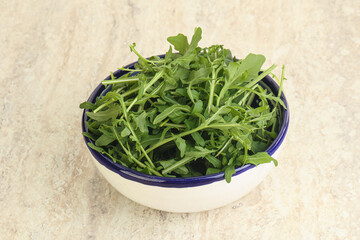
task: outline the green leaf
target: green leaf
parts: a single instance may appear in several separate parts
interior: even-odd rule
[[[175,80],[172,76],[171,76],[167,74],[164,74],[164,78],[167,83],[173,86],[176,86],[177,84],[176,78]]]
[[[249,109],[247,112],[248,115],[254,116],[258,116],[262,113],[266,112],[269,108],[269,106],[267,105],[263,106],[261,106],[254,109]]]
[[[241,67],[242,69],[246,69],[247,73],[247,79],[252,79],[257,76],[258,76],[258,74],[261,69],[261,68],[265,61],[265,57],[263,55],[259,55],[250,53],[241,63]]]
[[[202,29],[200,27],[196,27],[194,31],[194,35],[193,36],[190,44],[186,52],[186,54],[191,53],[198,45],[198,44],[202,37],[201,34],[202,36]]]
[[[261,141],[252,141],[251,144],[251,149],[253,153],[262,152],[263,152],[268,148],[269,144]]]
[[[95,135],[99,135],[102,133],[99,130],[100,124],[101,126],[100,122],[96,121],[95,121],[90,120],[85,122],[86,126],[88,127],[89,133],[91,133]]]
[[[176,71],[174,73],[174,78],[178,81],[180,80],[182,82],[187,82],[187,81],[189,74],[189,69],[188,69],[184,67],[183,67],[179,64],[177,67]]]
[[[141,140],[141,145],[145,148],[156,143],[160,141],[161,137],[161,135],[159,134],[157,135],[147,135],[143,136],[143,138]]]
[[[204,145],[205,147],[205,141],[202,137],[199,132],[195,132],[191,134],[192,138],[195,140],[196,144],[197,144],[203,147]]]
[[[228,78],[228,82],[230,83],[234,82],[238,79],[241,79],[245,70],[247,70],[238,62],[230,62],[226,70],[226,75]],[[244,78],[243,81],[245,80]]]
[[[119,114],[121,110],[120,109],[118,106],[119,105],[112,105],[108,107],[110,108],[104,111],[100,111],[96,113],[92,112],[86,112],[87,116],[94,120],[102,122],[107,120],[116,118]]]
[[[166,53],[165,58],[164,58],[166,62],[168,62],[172,59],[173,53],[172,52],[172,48],[173,47],[169,46],[169,49]]]
[[[187,37],[180,33],[176,36],[168,37],[167,40],[169,43],[173,45],[175,49],[179,51],[182,56],[188,50],[189,46],[188,40]]]
[[[189,45],[187,37],[182,34],[178,34],[177,36],[168,37],[167,39],[169,43],[173,45],[175,49],[179,51],[181,55],[186,55],[190,53],[195,50],[198,45],[198,44],[201,39],[202,32],[201,28],[197,27],[198,28],[195,28],[193,37],[192,38],[190,45]]]
[[[81,103],[79,107],[82,109],[87,109],[92,110],[96,109],[96,105],[90,102],[84,102],[82,103]]]
[[[102,135],[95,141],[95,145],[98,146],[106,146],[111,143],[115,140],[115,137],[110,137],[104,134]]]
[[[203,158],[212,153],[216,151],[215,150],[211,150],[204,148],[203,148],[199,146],[195,146],[195,148],[191,151],[186,152],[185,155],[185,156],[189,157],[193,157],[194,159]]]
[[[246,163],[250,163],[256,165],[264,163],[268,163],[273,161],[276,167],[278,164],[277,160],[273,158],[266,152],[259,152],[255,154],[247,157],[246,162]]]
[[[178,65],[186,69],[190,69],[190,66],[189,66],[191,62],[196,60],[196,55],[194,54],[187,54],[189,55],[185,55],[174,60],[173,63],[174,64]]]
[[[175,141],[176,145],[180,152],[180,156],[183,157],[185,155],[186,149],[186,141],[180,137],[177,137]]]
[[[126,127],[121,131],[121,135],[120,133],[121,137],[125,137],[130,135],[131,134],[130,130]]]
[[[234,173],[235,173],[235,169],[234,165],[229,165],[231,166],[227,166],[225,169],[225,178],[227,183],[230,183],[231,182],[231,178]]]
[[[183,110],[177,109],[172,112],[172,113],[169,117],[170,120],[175,123],[178,124],[184,121],[186,118],[188,114],[187,114],[182,111]]]
[[[190,86],[191,86],[190,84],[189,87],[187,89],[187,93],[190,99],[194,104],[196,102],[194,101],[199,101],[199,92],[195,90],[192,90]]]
[[[207,168],[206,173],[206,175],[209,175],[221,172],[221,169],[213,168]]]
[[[185,111],[190,112],[191,108],[189,106],[181,105],[174,105],[172,106],[167,108],[154,119],[153,124],[157,124],[164,120],[166,118],[170,115],[174,113],[177,110]]]
[[[217,158],[211,155],[206,155],[205,157],[215,168],[220,169],[222,165],[220,160]]]
[[[82,132],[82,135],[89,138],[94,141],[95,141],[95,137],[93,136],[94,135],[88,132]]]
[[[159,163],[164,169],[168,168],[177,163],[177,161],[173,159],[165,161],[159,161]],[[179,167],[173,170],[176,173],[181,175],[184,174],[188,174],[189,171],[187,167],[185,166],[179,166]]]
[[[147,119],[147,115],[145,111],[141,113],[138,117],[138,124],[139,130],[143,133],[147,133],[148,131],[146,117]]]
[[[200,100],[196,101],[196,102],[193,107],[192,113],[200,113],[200,115],[203,111],[203,102]]]
[[[94,150],[95,150],[101,153],[106,153],[106,152],[103,148],[96,146],[93,144],[89,142],[88,141],[88,146]]]

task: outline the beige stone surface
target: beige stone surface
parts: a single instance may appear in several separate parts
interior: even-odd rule
[[[357,155],[360,151],[360,79],[360,1],[282,1],[278,0],[268,1],[88,1],[2,0],[0,6],[0,239],[327,239],[360,239],[360,162]],[[202,46],[222,43],[240,58],[251,52],[265,54],[268,64],[286,64],[285,91],[290,104],[291,123],[284,150],[279,159],[279,164],[259,187],[243,198],[226,207],[202,213],[176,214],[157,211],[136,204],[117,192],[98,172],[91,159],[81,136],[79,103],[85,101],[96,85],[112,71],[136,59],[127,46],[136,41],[138,50],[145,56],[163,53],[169,48],[165,38],[180,32],[191,36],[195,25],[203,28]]]

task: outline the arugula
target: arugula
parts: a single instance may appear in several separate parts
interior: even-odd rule
[[[96,99],[95,103],[83,102],[79,107],[86,110],[88,131],[82,134],[92,140],[88,147],[108,156],[114,161],[135,170],[148,174],[169,177],[185,177],[198,176],[224,172],[226,181],[230,182],[236,167],[248,164],[257,164],[273,162],[277,165],[277,161],[264,152],[276,137],[280,127],[280,110],[286,107],[280,98],[284,77],[284,66],[280,81],[280,92],[276,96],[260,84],[261,80],[275,69],[275,65],[261,72],[261,68],[265,61],[265,56],[251,53],[244,58],[239,60],[232,56],[231,52],[220,45],[214,45],[207,48],[198,47],[202,32],[201,28],[195,28],[194,34],[189,44],[187,37],[181,34],[167,38],[171,45],[164,58],[154,56],[146,59],[137,52],[133,43],[129,49],[138,56],[138,63],[131,69],[122,67],[121,70],[129,72],[117,78],[111,73],[111,79],[101,82],[111,90]],[[177,52],[172,52],[172,46]]]

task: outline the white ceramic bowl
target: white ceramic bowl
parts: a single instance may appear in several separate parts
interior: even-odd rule
[[[112,161],[111,159],[88,147],[94,159],[95,164],[107,181],[122,194],[132,200],[140,204],[156,209],[171,212],[198,212],[213,209],[224,206],[241,198],[253,189],[266,177],[270,170],[274,167],[274,163],[261,164],[257,166],[249,164],[235,169],[236,173],[233,175],[230,184],[225,181],[223,172],[206,176],[183,178],[171,178],[152,176],[135,171]],[[289,124],[289,115],[288,104],[283,93],[281,97],[288,109],[282,109],[282,125],[278,136],[266,151],[272,156],[276,158],[280,150],[283,141],[286,135]],[[277,94],[279,87],[273,79],[267,76],[262,81],[262,85]],[[95,102],[96,97],[103,93],[105,88],[101,83],[91,95],[88,101]],[[85,109],[82,120],[82,127],[84,132],[88,131],[87,127],[85,123],[88,120]],[[114,72],[115,77],[121,76],[125,73],[121,70]],[[88,138],[84,137],[86,144],[93,141]],[[131,67],[136,63],[132,63],[126,67]]]

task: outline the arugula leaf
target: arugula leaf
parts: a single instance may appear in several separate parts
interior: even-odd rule
[[[210,150],[199,146],[195,146],[195,148],[191,151],[186,152],[184,156],[193,157],[194,159],[203,158],[212,153],[216,151],[214,150]]]
[[[131,133],[129,129],[130,128],[125,127],[121,132],[120,136],[123,137],[129,136]]]
[[[172,44],[176,50],[178,50],[181,55],[187,55],[191,53],[195,50],[198,45],[198,44],[201,39],[202,32],[201,28],[197,27],[198,28],[195,28],[193,37],[192,38],[191,42],[189,45],[187,37],[182,34],[181,33],[176,36],[169,37],[167,38],[168,42]]]
[[[180,152],[180,156],[183,157],[185,155],[186,149],[186,141],[180,137],[176,138],[175,142]]]
[[[220,160],[217,158],[211,155],[206,155],[205,157],[215,168],[220,169],[221,169],[222,165]]]
[[[189,46],[188,40],[187,37],[180,33],[176,36],[169,37],[168,36],[167,41],[173,45],[175,49],[179,51],[180,54],[184,55],[187,50],[188,50]]]
[[[276,167],[278,164],[277,160],[271,157],[268,153],[264,152],[258,152],[255,154],[247,157],[246,162],[251,164],[258,165],[264,163],[268,163],[273,161]]]
[[[221,169],[215,168],[207,168],[205,176],[206,175],[208,175],[218,173],[222,171]]]
[[[102,135],[95,141],[95,145],[98,146],[106,146],[114,141],[115,139],[114,137],[110,137],[104,134]]]
[[[250,53],[243,61],[241,61],[240,67],[240,71],[247,72],[247,76],[246,80],[252,79],[256,77],[260,71],[262,66],[263,65],[265,61],[265,57],[262,55],[258,55]]]
[[[90,139],[94,141],[95,141],[95,137],[93,136],[94,135],[88,132],[83,132],[82,135],[89,138]]]
[[[262,152],[266,150],[269,144],[265,142],[259,141],[255,141],[254,139],[251,143],[251,148],[252,152],[256,153],[258,152]]]
[[[198,27],[196,28],[195,28],[193,37],[192,38],[191,42],[185,54],[188,53],[190,53],[195,50],[198,45],[198,44],[202,37],[201,34],[202,36],[202,29]]]
[[[108,120],[112,118],[116,118],[120,112],[119,106],[118,108],[117,105],[113,105],[108,107],[110,108],[104,111],[100,111],[96,113],[92,112],[86,112],[87,116],[94,120],[101,122],[107,121]]]
[[[203,110],[203,102],[201,100],[197,100],[199,101],[196,101],[193,107],[192,113],[197,113],[201,114]]]
[[[199,132],[195,132],[191,134],[192,138],[194,139],[197,144],[203,147],[205,145],[205,141],[202,137]]]
[[[208,79],[210,74],[212,71],[211,67],[206,67],[204,68],[199,68],[201,69],[191,71],[189,75],[188,80],[189,82],[193,82],[193,84],[196,84],[199,79]]]
[[[227,183],[230,183],[231,181],[231,177],[235,172],[235,167],[234,165],[230,165],[230,166],[225,167],[225,179]]]
[[[96,109],[96,105],[90,102],[84,102],[79,105],[80,109],[87,109],[92,110]]]
[[[146,112],[145,111],[141,113],[138,117],[138,126],[141,132],[143,133],[147,133],[148,131],[146,118],[147,116]]]
[[[154,119],[153,124],[157,124],[162,121],[170,115],[172,114],[176,114],[175,110],[180,110],[190,112],[191,110],[192,109],[188,106],[180,105],[174,105],[172,106],[167,108],[160,114]],[[179,114],[179,112],[176,113]]]
[[[142,137],[141,141],[141,145],[145,148],[146,148],[150,145],[152,145],[156,143],[161,140],[161,135],[159,134],[155,135],[146,135]]]
[[[93,144],[89,142],[88,145],[88,146],[94,150],[95,150],[101,153],[106,153],[106,152],[103,148],[96,146]]]
[[[173,165],[177,163],[177,161],[173,159],[169,159],[171,160],[163,161],[159,161],[159,164],[165,169],[172,166]],[[185,166],[181,166],[173,170],[175,173],[183,175],[181,174],[188,174],[189,172],[188,168]]]

